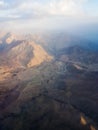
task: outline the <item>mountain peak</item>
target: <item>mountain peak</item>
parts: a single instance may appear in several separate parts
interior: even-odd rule
[[[20,67],[28,67],[28,68],[39,65],[44,62],[46,61],[47,62],[52,60],[53,58],[53,56],[51,56],[38,44],[37,44],[33,41],[29,42],[31,41],[24,40],[23,41],[13,42],[12,41],[11,46],[9,45],[5,47],[7,48],[4,48],[4,55],[3,59],[5,59],[6,59],[6,61],[4,60],[4,64],[6,65],[6,64],[10,66],[15,68]],[[8,59],[10,60],[7,60]]]
[[[13,41],[17,41],[15,40],[17,39],[15,34],[13,34],[10,32],[9,32],[3,37],[3,41],[7,44],[11,44]]]

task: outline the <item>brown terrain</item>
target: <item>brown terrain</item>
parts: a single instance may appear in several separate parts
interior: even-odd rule
[[[17,38],[17,36],[7,33],[9,34],[4,35],[0,38],[1,43],[0,48],[1,46],[0,57],[0,129],[3,130],[64,130],[98,130],[98,56],[97,58],[98,53],[96,52],[85,49],[77,45],[65,48],[56,49],[52,47],[48,45],[51,39],[47,41],[40,36],[39,37],[34,35],[33,37],[29,36]],[[63,42],[66,42],[65,38]],[[53,54],[53,48],[55,52]]]

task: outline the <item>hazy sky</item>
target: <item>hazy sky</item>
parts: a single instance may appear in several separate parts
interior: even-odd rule
[[[4,30],[27,30],[46,29],[69,29],[77,27],[81,25],[82,26],[90,25],[97,24],[98,22],[98,0],[0,0],[0,28]]]

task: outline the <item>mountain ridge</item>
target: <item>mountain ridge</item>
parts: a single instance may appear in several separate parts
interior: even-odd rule
[[[49,61],[53,59],[53,57],[48,54],[41,46],[37,44],[33,41],[21,40],[20,39],[14,40],[10,39],[13,40],[9,43],[11,44],[4,43],[5,45],[3,49],[1,49],[1,59],[3,55],[4,58],[2,59],[6,59],[6,62],[12,62],[13,65],[14,63],[14,67],[16,63],[16,67],[22,66],[26,67],[24,66],[30,67],[41,64],[41,63],[45,61]]]

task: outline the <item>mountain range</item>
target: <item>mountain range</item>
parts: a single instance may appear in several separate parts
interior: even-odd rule
[[[98,130],[98,84],[97,86],[98,78],[98,45],[87,40],[74,36],[68,34],[63,32],[44,32],[35,34],[22,34],[5,33],[0,35],[0,129],[3,130],[47,130],[54,130],[52,129],[61,130]]]

